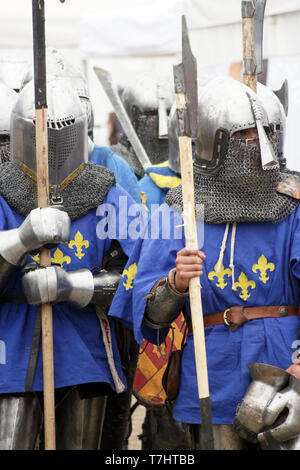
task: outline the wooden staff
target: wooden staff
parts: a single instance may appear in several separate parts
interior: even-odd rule
[[[195,211],[192,146],[191,136],[195,137],[197,133],[197,117],[198,109],[197,86],[197,74],[196,61],[192,54],[190,47],[186,22],[183,15],[182,20],[182,63],[174,67],[174,74],[176,105],[178,120],[179,149],[180,155],[183,202],[183,213],[186,247],[198,251],[197,229]],[[201,294],[200,277],[194,277],[189,282],[189,292],[194,341],[197,381],[202,424],[200,436],[201,450],[210,450],[214,449],[211,408],[211,403],[209,393],[205,338]]]
[[[47,114],[46,77],[45,28],[44,0],[32,0],[33,34],[34,70],[35,96],[36,122],[36,154],[37,176],[37,187],[38,207],[49,207],[49,185],[48,162],[48,147]],[[56,446],[55,439],[55,407],[54,384],[53,347],[53,337],[52,304],[44,304],[41,306],[42,334],[43,366],[43,386],[44,408],[44,424],[45,450],[55,450]],[[40,266],[51,266],[51,260],[50,250],[41,247],[40,254]]]
[[[252,1],[242,1],[242,23],[243,45],[243,82],[254,91],[256,92],[257,84],[257,78],[256,71],[255,58],[254,23],[254,15],[255,9],[254,9]]]
[[[263,44],[263,25],[266,0],[244,0],[241,2],[242,18],[243,50],[243,82],[256,93],[257,90],[257,76],[263,72],[262,48]]]

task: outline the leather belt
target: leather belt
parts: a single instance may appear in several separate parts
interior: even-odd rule
[[[203,316],[204,326],[205,327],[224,324],[228,326],[232,331],[236,331],[238,327],[251,320],[265,318],[279,318],[289,316],[298,316],[298,307],[292,306],[283,306],[266,306],[252,307],[234,306],[230,307],[223,312]],[[188,327],[190,333],[192,330],[192,325],[190,317],[188,320]]]

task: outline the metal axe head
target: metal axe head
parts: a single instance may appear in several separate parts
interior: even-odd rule
[[[263,61],[262,57],[263,53],[263,28],[266,0],[253,0],[254,8],[255,8],[254,15],[254,52],[256,67],[256,75],[263,73]]]
[[[196,138],[197,134],[198,100],[197,71],[197,62],[191,50],[186,20],[184,14],[182,17],[182,62],[174,67],[174,75],[175,93],[184,93],[186,97],[186,104],[189,123],[190,137]]]

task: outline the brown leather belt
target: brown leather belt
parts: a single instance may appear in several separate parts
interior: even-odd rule
[[[233,306],[222,312],[203,316],[204,322],[204,327],[225,324],[234,332],[239,327],[250,320],[264,318],[279,318],[289,316],[298,316],[298,307],[292,306],[267,306],[253,307]],[[192,326],[190,318],[187,325],[190,333],[192,330]]]

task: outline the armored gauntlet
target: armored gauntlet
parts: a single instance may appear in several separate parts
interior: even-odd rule
[[[55,245],[61,243],[67,243],[70,238],[70,219],[67,213],[51,206],[44,208],[37,208],[31,211],[22,224],[17,228],[0,232],[0,289],[5,286],[11,274],[19,264],[21,265],[27,254],[36,250],[48,244]]]

